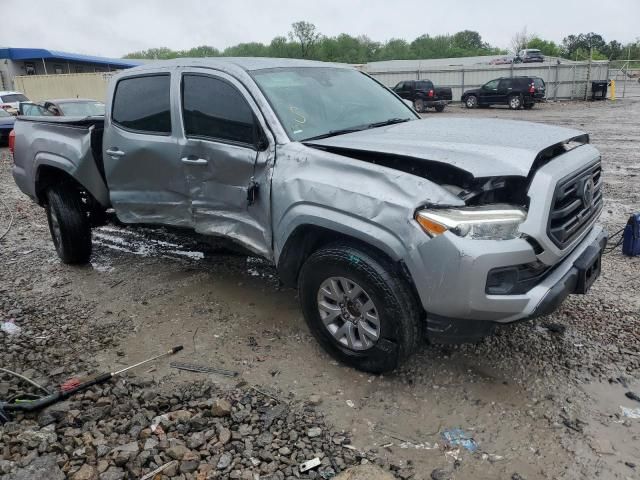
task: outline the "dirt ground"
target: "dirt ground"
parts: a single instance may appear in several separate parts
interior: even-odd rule
[[[0,197],[15,215],[14,225],[0,245],[0,295],[10,295],[22,304],[63,304],[84,313],[86,328],[109,338],[96,341],[96,354],[88,354],[104,371],[143,359],[178,343],[186,348],[177,360],[236,370],[246,382],[299,398],[320,394],[321,408],[335,427],[350,432],[353,445],[412,467],[415,479],[429,479],[434,468],[442,468],[456,479],[640,479],[640,420],[624,416],[621,407],[640,408],[640,403],[624,396],[629,389],[640,394],[640,258],[624,258],[619,249],[604,257],[602,276],[587,296],[572,296],[555,315],[503,328],[480,344],[455,347],[427,345],[395,374],[372,377],[337,364],[317,346],[303,322],[295,291],[279,287],[274,269],[262,260],[221,251],[163,229],[105,226],[94,231],[94,254],[90,266],[68,267],[58,261],[48,233],[44,212],[19,192],[12,180],[6,148],[0,151]],[[590,132],[592,142],[602,153],[605,182],[605,205],[602,220],[611,234],[621,228],[631,212],[640,211],[640,101],[549,104],[525,112],[500,108],[468,110],[452,104],[444,113],[430,115],[512,118],[574,127]],[[162,361],[154,371],[137,371],[137,376],[174,386],[204,378],[206,374],[178,372]],[[458,426],[478,444],[475,454],[463,448],[443,450],[442,433]],[[210,374],[212,380],[222,385],[237,384],[238,380]],[[0,209],[0,235],[8,224],[8,214]],[[0,304],[0,321],[14,316]],[[56,317],[57,329],[65,321]]]

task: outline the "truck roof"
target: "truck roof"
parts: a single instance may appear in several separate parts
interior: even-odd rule
[[[208,57],[206,58],[181,58],[151,62],[143,65],[126,70],[126,72],[133,72],[152,69],[156,70],[163,67],[173,67],[180,66],[214,68],[224,70],[239,70],[249,71],[274,68],[317,67],[354,68],[348,65],[336,63],[286,58],[252,57]]]

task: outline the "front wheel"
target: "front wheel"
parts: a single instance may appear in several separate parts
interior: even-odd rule
[[[517,110],[521,108],[523,103],[520,95],[513,95],[509,97],[508,102],[509,108],[513,110]]]
[[[62,262],[68,264],[83,264],[88,262],[92,253],[91,232],[91,224],[80,194],[77,189],[63,184],[59,186],[49,188],[46,193],[47,200],[46,211],[51,236],[58,255]]]
[[[443,112],[445,109],[445,105],[436,105],[435,108],[436,112]]]
[[[472,108],[476,108],[478,105],[478,100],[476,96],[474,95],[470,95],[466,98],[465,102],[465,106],[470,109]]]
[[[315,252],[307,259],[300,272],[298,286],[303,313],[311,332],[326,351],[338,360],[363,371],[377,373],[393,370],[416,350],[421,338],[421,320],[416,299],[409,285],[395,265],[380,254],[365,248],[342,244],[334,244]]]

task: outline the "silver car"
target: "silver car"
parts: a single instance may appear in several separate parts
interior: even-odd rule
[[[67,263],[86,263],[91,257],[91,227],[100,223],[109,207],[123,223],[165,225],[191,229],[195,234],[225,237],[274,263],[284,284],[298,288],[302,309],[310,330],[326,350],[345,363],[369,372],[390,371],[414,352],[425,338],[438,342],[472,341],[490,333],[495,326],[550,313],[570,294],[585,294],[600,272],[600,256],[607,236],[596,223],[602,207],[602,178],[600,155],[583,132],[552,126],[506,120],[441,117],[422,119],[395,94],[367,75],[347,66],[301,60],[227,58],[160,62],[123,71],[111,80],[105,118],[20,118],[16,123],[14,178],[21,189],[46,209],[52,237],[60,258]]]

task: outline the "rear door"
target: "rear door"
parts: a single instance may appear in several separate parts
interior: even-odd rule
[[[142,75],[122,78],[116,84],[112,102],[107,111],[103,144],[103,156],[105,172],[110,193],[110,199],[119,219],[126,223],[152,223],[188,227],[193,225],[190,209],[190,200],[176,137],[174,131],[180,119],[171,107],[172,93],[172,75],[167,71]]]
[[[191,204],[191,208],[196,231],[203,234],[224,236],[265,257],[271,257],[270,194],[270,174],[275,152],[274,142],[258,107],[244,86],[236,79],[222,72],[200,69],[186,69],[181,72],[181,104],[183,136],[180,140],[180,157],[185,169]]]
[[[508,97],[512,94],[514,81],[510,78],[506,78],[500,80],[498,84],[496,96],[494,102],[502,104],[507,104],[508,100]]]

